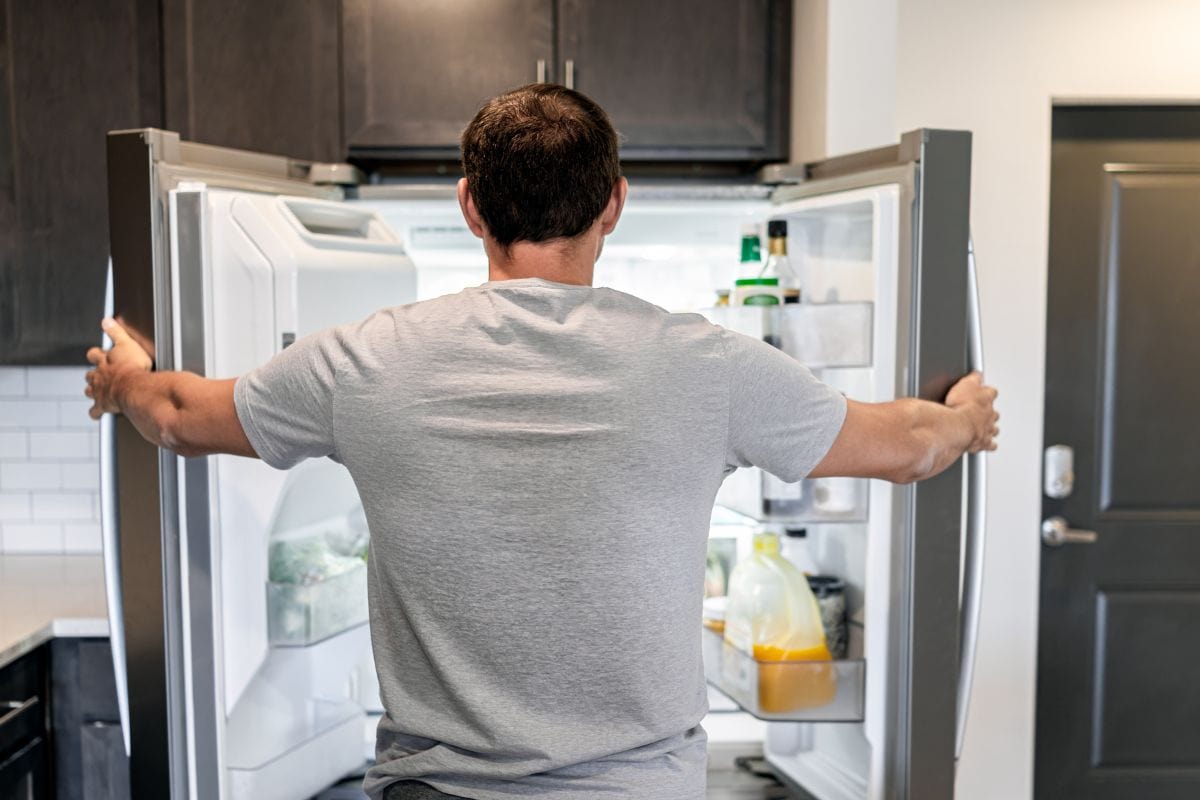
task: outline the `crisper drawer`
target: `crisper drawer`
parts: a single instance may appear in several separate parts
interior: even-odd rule
[[[726,644],[721,636],[706,628],[702,631],[705,674],[707,681],[752,715],[767,721],[855,722],[863,720],[865,704],[865,660],[827,661],[759,661]]]
[[[271,582],[267,584],[269,636],[272,645],[301,646],[312,644],[367,622],[368,618],[366,565],[364,561],[352,569],[324,580],[308,583],[285,583]]]

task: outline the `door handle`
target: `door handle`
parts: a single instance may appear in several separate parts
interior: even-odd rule
[[[966,501],[967,507],[963,582],[960,614],[959,669],[956,697],[955,759],[961,755],[968,723],[970,698],[974,680],[982,608],[986,539],[986,453],[980,452],[966,457]],[[969,235],[967,264],[968,274],[968,368],[983,373],[984,360],[977,267],[972,240]]]
[[[130,755],[130,726],[120,561],[119,556],[119,528],[116,453],[116,417],[112,414],[104,414],[100,422],[100,498],[103,563],[110,644],[117,694],[119,718],[121,723],[126,756]],[[113,274],[110,260],[106,284],[105,315],[113,317]],[[113,345],[106,333],[102,338],[102,345],[106,350]]]
[[[1072,529],[1066,519],[1056,516],[1044,520],[1041,527],[1042,542],[1048,546],[1058,547],[1067,544],[1091,544],[1096,542],[1099,536],[1095,531]]]

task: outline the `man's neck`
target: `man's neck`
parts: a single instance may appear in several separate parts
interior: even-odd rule
[[[489,261],[489,281],[499,281],[526,278],[538,278],[559,283],[581,285],[592,285],[594,265],[597,254],[597,241],[573,241],[569,243],[559,242],[539,243],[517,242],[504,249],[497,246],[485,246]]]

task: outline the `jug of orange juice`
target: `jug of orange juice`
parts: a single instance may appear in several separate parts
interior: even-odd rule
[[[729,578],[724,638],[727,645],[753,658],[757,667],[757,698],[761,711],[769,713],[786,713],[819,707],[831,703],[836,694],[836,675],[832,664],[811,663],[830,661],[818,604],[803,573],[780,554],[780,541],[777,533],[767,531],[754,534],[754,553],[735,567]]]

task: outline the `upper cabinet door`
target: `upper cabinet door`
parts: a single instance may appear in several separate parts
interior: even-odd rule
[[[40,0],[36,2],[0,1],[0,49],[5,54],[0,69],[0,364],[85,364],[86,349],[99,343],[108,250],[105,137],[109,130],[162,124],[158,57],[159,31],[156,0]]]
[[[163,0],[163,68],[167,128],[178,132],[186,140],[320,161],[345,161],[339,130],[338,39],[338,0]]]
[[[539,61],[544,65],[546,79],[551,79],[553,28],[552,0],[410,0],[383,3],[378,0],[345,0],[342,11],[344,132],[351,154],[365,158],[457,159],[460,134],[484,102],[497,93],[539,80]]]
[[[789,110],[791,11],[790,0],[674,0],[559,0],[558,33],[559,80],[599,101],[623,136],[622,157],[627,160],[786,160]]]

